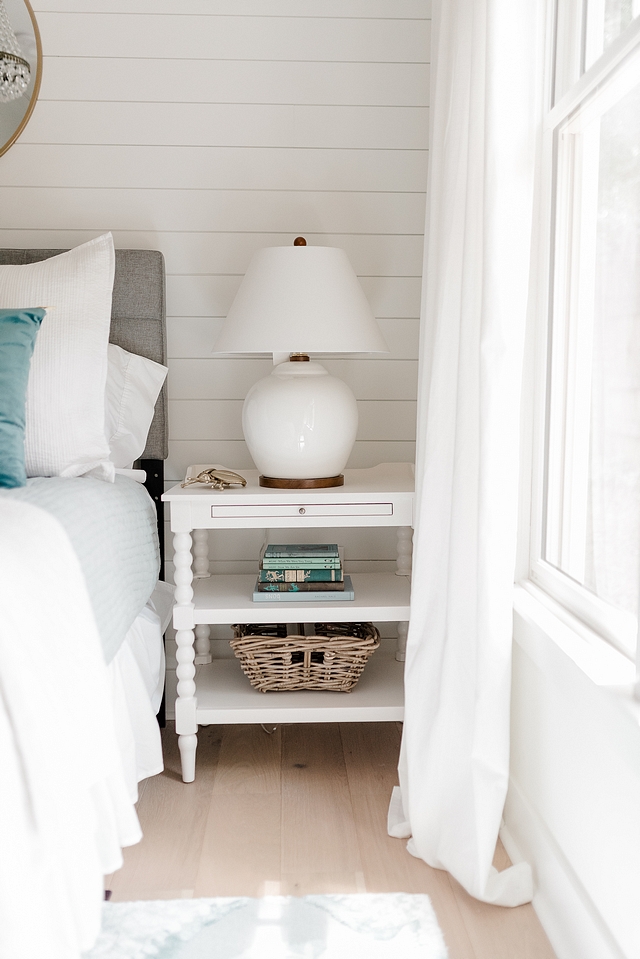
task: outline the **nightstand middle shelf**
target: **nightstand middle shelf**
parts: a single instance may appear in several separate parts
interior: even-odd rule
[[[193,581],[194,594],[193,599],[194,607],[176,607],[174,611],[174,626],[187,629],[200,624],[258,623],[277,622],[286,623],[311,622],[408,621],[410,609],[410,578],[387,572],[375,573],[351,573],[356,598],[349,602],[304,602],[276,601],[256,603],[251,600],[255,582],[255,574],[214,575],[209,578]]]

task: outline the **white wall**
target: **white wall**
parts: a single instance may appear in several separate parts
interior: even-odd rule
[[[42,36],[44,67],[41,95],[22,138],[0,160],[0,246],[68,247],[111,229],[118,248],[159,248],[166,257],[169,347],[170,454],[166,471],[168,486],[181,479],[189,463],[218,462],[239,469],[252,467],[241,431],[241,403],[250,385],[272,368],[267,360],[211,358],[212,344],[253,252],[266,245],[288,244],[301,233],[312,243],[345,247],[391,348],[389,357],[378,359],[330,359],[325,365],[348,382],[359,401],[360,428],[349,466],[365,467],[386,461],[414,460],[417,351],[427,157],[430,0],[153,0],[35,0],[33,4]],[[390,568],[395,556],[395,532],[345,531],[340,536],[351,569]],[[240,571],[255,567],[263,533],[249,530],[212,536],[213,568]]]
[[[634,665],[604,643],[590,643],[576,634],[555,635],[551,618],[536,616],[535,602],[515,614],[512,710],[511,783],[505,810],[505,843],[513,858],[526,858],[533,866],[537,889],[534,905],[560,959],[638,959],[640,953],[640,710],[630,697]]]
[[[427,155],[429,0],[154,0],[35,0],[45,57],[41,94],[32,118],[18,143],[0,161],[0,246],[71,246],[110,229],[119,248],[160,248],[166,256],[169,342],[170,450],[166,480],[176,482],[192,462],[219,462],[240,469],[252,466],[241,432],[241,404],[248,387],[270,369],[268,360],[211,358],[211,347],[252,253],[264,245],[288,244],[300,233],[312,243],[345,247],[392,350],[386,359],[330,359],[326,366],[348,382],[360,403],[360,429],[349,467],[414,459],[418,324]],[[256,559],[256,536],[229,536],[218,539],[213,559],[243,565]],[[372,546],[356,537],[346,550],[352,561],[390,560],[394,543],[383,537]]]

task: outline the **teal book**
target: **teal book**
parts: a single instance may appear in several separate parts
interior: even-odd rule
[[[298,569],[341,569],[341,561],[338,554],[334,557],[324,559],[320,558],[316,559],[309,557],[291,558],[275,557],[271,558],[264,556],[261,562],[261,569],[267,570]]]
[[[341,568],[324,569],[318,568],[310,568],[292,569],[281,568],[277,569],[261,569],[258,576],[260,583],[295,583],[320,582],[339,583],[343,581],[343,572]]]
[[[355,595],[350,576],[345,574],[344,581],[344,591],[308,591],[304,590],[282,591],[260,591],[258,581],[252,597],[254,602],[294,602],[299,603],[306,602],[317,603],[354,601]]]
[[[265,547],[264,556],[267,558],[294,558],[307,557],[317,559],[325,559],[338,557],[339,551],[337,544],[269,544]]]

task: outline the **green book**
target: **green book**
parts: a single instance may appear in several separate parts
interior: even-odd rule
[[[262,569],[259,573],[259,583],[292,583],[321,582],[338,583],[343,581],[343,572],[341,568],[333,568],[329,569],[313,568],[289,569],[285,568],[273,569]]]

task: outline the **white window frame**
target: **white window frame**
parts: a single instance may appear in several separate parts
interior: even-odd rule
[[[604,52],[604,27],[606,0],[584,0],[586,9],[584,18],[583,43],[584,52],[583,59],[583,69],[592,66]],[[632,17],[640,16],[640,0],[632,0]]]
[[[552,271],[558,255],[575,256],[575,249],[553,250],[556,218],[571,217],[576,212],[568,206],[587,193],[575,179],[571,151],[580,148],[580,115],[584,119],[589,101],[594,104],[606,96],[607,88],[618,81],[618,70],[631,57],[640,56],[640,19],[634,21],[581,77],[577,49],[583,48],[582,3],[561,0],[558,6],[563,15],[553,17],[553,31],[566,53],[566,70],[576,79],[567,91],[545,114],[541,147],[537,239],[531,286],[536,291],[531,304],[536,339],[533,378],[532,443],[528,558],[522,555],[520,582],[527,579],[563,606],[567,611],[630,658],[639,653],[637,618],[604,602],[566,573],[562,572],[543,559],[546,483],[546,451],[547,435],[557,443],[550,453],[549,469],[564,477],[564,493],[578,510],[587,493],[585,463],[564,463],[565,452],[574,448],[571,432],[585,427],[571,407],[578,395],[589,396],[590,384],[584,371],[590,368],[589,356],[567,369],[570,378],[574,372],[578,379],[565,393],[565,409],[555,411],[555,418],[547,422],[548,395],[549,327],[554,305],[564,297],[572,304],[566,328],[552,331],[553,347],[560,355],[577,341],[582,344],[590,338],[577,336],[593,320],[587,311],[577,309],[575,290],[552,288]],[[572,523],[573,539],[563,537],[562,561],[579,576],[581,549],[579,523]],[[549,36],[547,101],[551,104],[558,78],[555,37]],[[593,254],[581,241],[583,260],[576,269],[587,275]],[[557,361],[552,365],[553,375],[560,369],[564,378],[564,365]],[[559,136],[571,139],[559,149]],[[598,170],[587,171],[591,180]],[[602,102],[593,108],[602,113]],[[560,161],[556,180],[556,157]],[[584,109],[571,121],[580,106]]]

